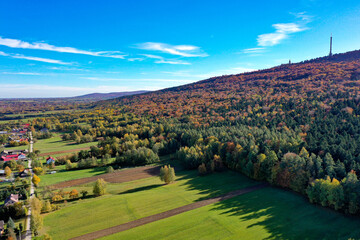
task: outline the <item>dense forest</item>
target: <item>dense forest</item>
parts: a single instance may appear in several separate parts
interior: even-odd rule
[[[208,174],[228,168],[242,173],[251,178],[268,182],[274,185],[293,190],[307,196],[311,202],[351,214],[360,214],[360,183],[357,176],[360,170],[360,50],[293,64],[282,65],[273,68],[244,74],[216,77],[192,84],[144,94],[103,101],[82,106],[83,110],[32,120],[33,132],[45,127],[51,130],[66,132],[63,139],[72,139],[78,143],[99,140],[98,146],[65,159],[62,163],[80,164],[80,166],[92,166],[93,159],[109,156],[117,157],[114,164],[121,166],[142,165],[158,161],[159,156],[174,153],[176,157],[186,168],[199,170],[199,174]]]

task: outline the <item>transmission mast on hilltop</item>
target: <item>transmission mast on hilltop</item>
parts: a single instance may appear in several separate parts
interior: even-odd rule
[[[330,48],[329,57],[332,57],[332,35],[331,33],[330,42]]]

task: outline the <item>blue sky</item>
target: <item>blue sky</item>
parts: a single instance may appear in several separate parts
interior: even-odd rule
[[[325,55],[329,53],[329,37],[332,32],[334,39],[334,53],[360,49],[360,1],[351,0],[337,1],[333,0],[263,1],[231,1],[227,0],[217,1],[160,1],[154,0],[110,1],[106,0],[96,1],[68,0],[56,1],[1,0],[0,5],[0,81],[1,89],[0,98],[15,97],[49,97],[72,96],[95,92],[132,91],[137,90],[155,90],[185,84],[214,76],[238,73],[275,66],[286,62],[290,59],[294,62]]]

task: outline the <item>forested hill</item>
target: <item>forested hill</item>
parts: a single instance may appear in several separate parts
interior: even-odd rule
[[[139,117],[145,117],[155,120],[163,119],[176,120],[183,124],[197,128],[207,127],[239,125],[244,126],[288,131],[296,133],[302,143],[298,145],[305,146],[310,152],[322,156],[326,153],[330,153],[335,161],[340,160],[338,178],[342,179],[348,171],[353,170],[360,171],[360,57],[360,50],[341,54],[337,54],[330,58],[325,57],[299,63],[281,65],[273,68],[242,74],[216,77],[195,83],[140,95],[121,98],[97,103],[96,108],[106,109],[115,107],[120,112],[133,113]]]
[[[282,107],[277,106],[276,102],[282,102],[306,109],[310,111],[320,104],[322,108],[329,110],[334,101],[357,98],[360,84],[360,50],[341,54],[337,54],[330,58],[326,57],[316,59],[301,63],[281,65],[273,68],[243,74],[215,77],[195,83],[144,94],[100,102],[95,105],[104,107],[115,105],[125,106],[127,111],[139,114],[145,113],[154,116],[175,117],[188,120],[195,123],[202,124],[211,122],[237,119],[247,117],[256,104],[257,111],[264,112],[275,111],[280,114],[287,114]],[[267,116],[263,118],[270,120],[272,116]]]
[[[242,173],[251,178],[294,190],[307,196],[311,202],[319,204],[352,214],[360,215],[360,182],[358,178],[360,171],[360,68],[359,51],[356,51],[294,64],[288,64],[254,72],[235,75],[216,77],[195,83],[148,93],[99,102],[91,105],[93,109],[78,113],[71,113],[51,120],[58,130],[73,132],[69,137],[76,141],[88,138],[104,138],[87,156],[79,154],[76,161],[93,156],[100,157],[108,154],[116,158],[117,163],[122,166],[133,166],[153,163],[161,155],[173,154],[188,169],[198,169],[200,174],[209,174],[215,171],[220,171],[225,167]],[[50,119],[33,121],[33,126],[38,129],[48,126]],[[73,123],[87,123],[82,125]]]

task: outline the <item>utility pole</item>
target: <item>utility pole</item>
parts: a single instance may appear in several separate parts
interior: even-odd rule
[[[329,57],[332,57],[332,35],[331,33],[330,42],[330,48]]]

